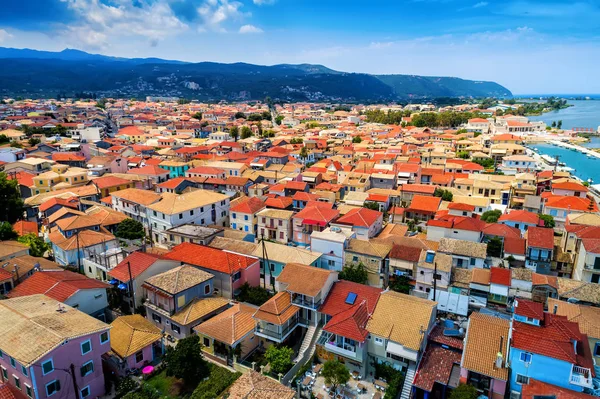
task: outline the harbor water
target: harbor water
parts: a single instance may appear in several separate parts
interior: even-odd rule
[[[559,157],[559,162],[564,163],[569,167],[575,169],[571,174],[585,181],[591,178],[594,184],[600,183],[600,159],[589,157],[587,155],[580,152],[546,143],[536,143],[531,145],[531,147],[535,148],[540,155],[544,154],[554,158]],[[598,141],[596,143],[600,148],[600,142]]]

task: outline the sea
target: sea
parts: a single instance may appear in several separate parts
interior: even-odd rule
[[[595,130],[600,126],[600,98],[597,96],[591,96],[593,100],[567,100],[572,106],[567,108],[546,113],[540,116],[532,116],[528,118],[532,121],[542,121],[549,125],[554,121],[562,120],[562,129],[583,128],[591,128]],[[552,157],[560,156],[560,162],[564,162],[567,166],[576,169],[571,173],[585,181],[592,179],[592,184],[600,184],[600,159],[594,158],[589,158],[584,154],[578,152],[544,143],[536,143],[531,146],[536,148],[538,153],[548,155]],[[591,138],[590,142],[581,145],[590,148],[600,148],[600,136],[596,136]],[[541,96],[530,96],[530,98],[538,98]],[[558,95],[556,97],[566,98],[568,97]]]

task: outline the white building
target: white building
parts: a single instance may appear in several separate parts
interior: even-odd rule
[[[330,270],[341,271],[345,262],[345,250],[348,244],[348,240],[356,237],[355,233],[347,229],[342,229],[335,227],[330,227],[320,232],[316,230],[312,232],[310,241],[311,245],[310,247],[311,251],[319,252],[323,254],[321,257],[321,267],[326,268]]]

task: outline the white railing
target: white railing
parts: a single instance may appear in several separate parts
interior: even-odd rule
[[[592,382],[591,373],[590,369],[577,366],[573,366],[570,377],[570,381],[572,384],[584,387],[592,387]]]

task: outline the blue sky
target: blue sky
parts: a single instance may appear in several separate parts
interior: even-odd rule
[[[68,47],[92,52],[125,57],[157,57],[189,61],[246,62],[261,64],[294,63],[319,63],[338,70],[353,72],[414,74],[459,77],[478,80],[492,80],[504,85],[516,93],[600,93],[600,80],[597,76],[600,63],[600,0],[548,1],[534,0],[227,0],[3,0],[0,15],[0,46],[58,51]]]

